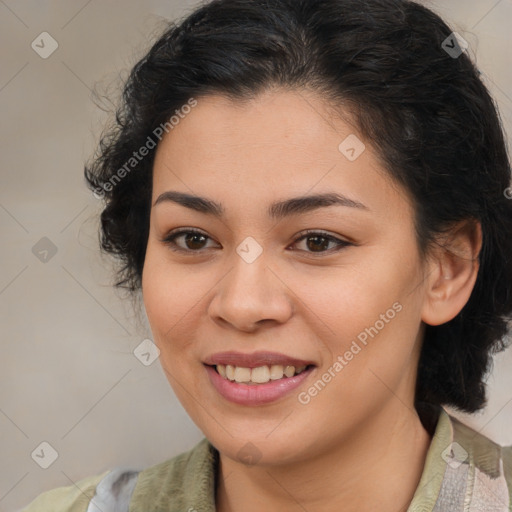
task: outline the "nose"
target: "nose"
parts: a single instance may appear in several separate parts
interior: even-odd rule
[[[293,314],[293,308],[292,293],[290,287],[276,271],[268,266],[266,259],[263,254],[250,264],[242,258],[235,255],[233,268],[218,282],[215,295],[209,305],[208,311],[211,318],[224,326],[228,325],[237,330],[247,332],[252,332],[260,328],[262,324],[284,324]]]

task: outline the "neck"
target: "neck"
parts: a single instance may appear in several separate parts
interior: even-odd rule
[[[284,510],[310,510],[358,512],[383,511],[406,512],[420,480],[432,436],[424,428],[416,411],[409,409],[398,400],[391,404],[370,419],[351,436],[317,456],[292,465],[282,466],[246,466],[220,454],[217,483],[216,508],[217,512],[254,512]]]

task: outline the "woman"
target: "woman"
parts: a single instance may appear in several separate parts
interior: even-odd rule
[[[512,510],[512,447],[502,447],[448,415],[443,405],[474,413],[486,405],[485,378],[493,352],[504,349],[512,305],[512,203],[509,198],[510,166],[498,114],[461,40],[436,14],[413,2],[398,0],[217,0],[201,7],[178,25],[172,25],[134,68],[127,83],[115,128],[102,139],[99,156],[85,171],[88,186],[106,201],[101,218],[102,248],[121,259],[117,285],[141,294],[163,369],[177,397],[206,437],[192,450],[145,470],[120,468],[41,495],[25,511],[245,511],[278,510],[339,511],[413,511]]]

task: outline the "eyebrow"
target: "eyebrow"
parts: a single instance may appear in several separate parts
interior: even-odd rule
[[[343,195],[335,193],[319,194],[295,197],[272,203],[268,210],[268,216],[274,219],[281,219],[293,215],[303,214],[316,209],[332,206],[342,206],[366,210],[370,209],[362,203],[358,201],[350,199]],[[159,196],[154,203],[153,207],[161,203],[168,202],[172,202],[201,213],[220,218],[224,217],[225,209],[221,204],[207,198],[176,191],[166,191]]]

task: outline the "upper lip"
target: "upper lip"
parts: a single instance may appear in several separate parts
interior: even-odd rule
[[[314,365],[312,361],[303,360],[283,354],[274,352],[261,351],[248,354],[232,351],[228,352],[224,352],[216,353],[205,358],[203,363],[207,365],[215,365],[219,364],[250,368],[254,368],[266,365],[270,366],[275,365],[292,366],[299,367],[303,366]]]

